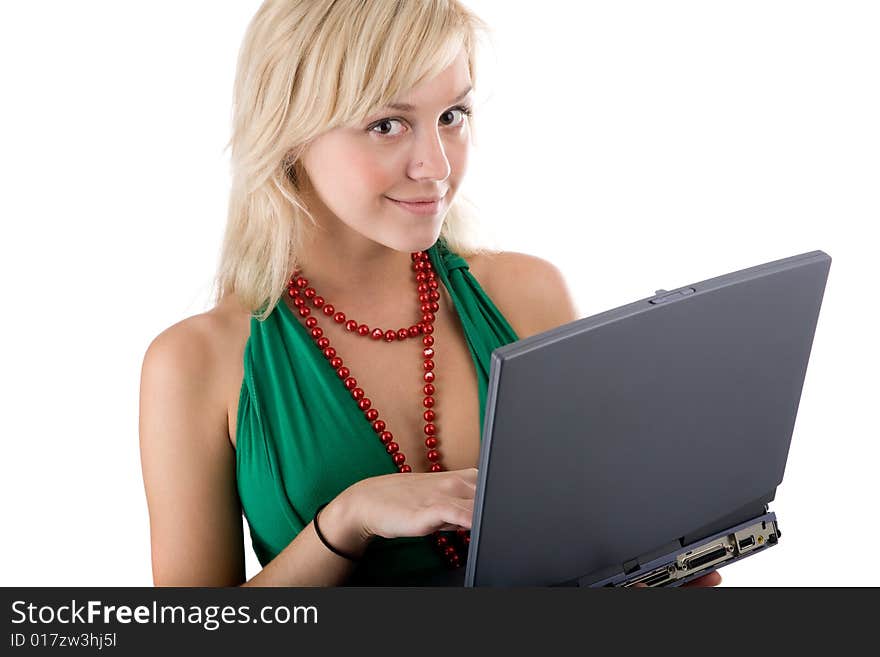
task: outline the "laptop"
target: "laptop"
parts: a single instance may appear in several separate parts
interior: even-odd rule
[[[782,480],[831,259],[824,251],[813,251],[745,269],[652,296],[495,349],[491,358],[471,539],[463,586],[581,586],[585,587],[676,586],[779,545],[782,535],[776,514],[768,508]]]

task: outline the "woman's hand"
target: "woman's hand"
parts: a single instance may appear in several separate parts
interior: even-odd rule
[[[361,536],[366,540],[377,536],[387,538],[425,536],[436,531],[447,531],[471,528],[477,477],[477,468],[470,468],[454,471],[444,471],[433,473],[399,473],[366,478],[346,489],[353,516],[356,520]]]
[[[367,478],[352,485],[345,491],[348,507],[356,523],[359,534],[365,542],[376,536],[387,538],[423,536],[436,532],[471,528],[478,470],[473,468],[435,473],[399,473]],[[721,584],[721,576],[716,570],[682,585],[682,587],[712,587]]]

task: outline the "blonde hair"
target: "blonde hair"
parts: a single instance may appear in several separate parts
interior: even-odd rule
[[[265,0],[249,24],[239,53],[234,89],[232,135],[230,140],[232,177],[227,222],[215,284],[216,303],[232,292],[261,322],[269,316],[285,291],[288,278],[297,265],[307,229],[316,227],[316,219],[306,208],[301,157],[311,140],[334,127],[354,125],[425,80],[433,78],[451,65],[464,47],[472,82],[476,88],[475,59],[479,31],[489,32],[487,25],[456,0]],[[472,203],[459,194],[449,208],[440,235],[452,251],[465,256],[491,250],[475,243],[478,225]]]

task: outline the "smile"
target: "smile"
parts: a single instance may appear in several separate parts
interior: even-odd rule
[[[389,197],[385,197],[390,201],[405,210],[418,215],[433,215],[438,213],[441,207],[445,202],[445,197],[433,202],[423,202],[409,203],[396,200]]]

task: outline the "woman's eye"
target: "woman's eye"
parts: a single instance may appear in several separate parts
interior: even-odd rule
[[[384,136],[396,136],[401,133],[393,133],[385,129],[396,123],[402,123],[401,119],[391,118],[387,118],[376,123],[371,126],[368,131]],[[448,115],[453,115],[456,111],[462,115],[459,123],[444,123],[448,127],[459,127],[465,122],[466,118],[472,115],[472,111],[466,107],[462,106],[449,109],[441,116],[441,120]]]
[[[462,115],[460,125],[467,121],[467,119],[473,114],[470,108],[463,106],[458,106],[447,111],[444,115],[449,114],[454,112],[458,112]]]
[[[384,119],[374,125],[369,131],[374,132],[383,136],[387,136],[391,134],[391,133],[383,129],[385,126],[389,126],[392,124],[401,122],[397,119]]]

